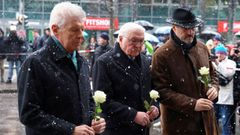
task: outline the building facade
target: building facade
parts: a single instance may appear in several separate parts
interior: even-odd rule
[[[178,0],[70,0],[71,2],[82,6],[82,7],[86,12],[88,17],[109,18],[109,9],[112,8],[114,12],[114,17],[118,18],[119,24],[120,25],[126,22],[138,20],[146,20],[151,22],[156,26],[166,25],[165,21],[171,14],[173,9],[180,6],[182,1]],[[27,25],[29,29],[40,29],[42,30],[48,26],[48,20],[52,9],[54,5],[65,0],[0,0],[0,23],[3,28],[7,30],[11,24],[17,24],[16,12],[21,13],[21,12],[28,17],[28,21]],[[228,20],[228,5],[221,0],[186,0],[188,4],[199,17],[203,17],[205,21],[205,25],[216,27],[218,23],[218,20]],[[236,21],[240,20],[240,11],[239,4],[240,3],[236,2],[237,6],[236,10],[235,19]],[[108,1],[113,1],[113,5],[109,6],[112,4]],[[205,1],[204,5],[200,2]]]

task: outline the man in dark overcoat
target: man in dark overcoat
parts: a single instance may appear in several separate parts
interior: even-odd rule
[[[147,57],[140,53],[142,47],[144,43],[144,28],[138,24],[132,23],[125,23],[119,31],[118,40],[113,49],[99,57],[94,66],[93,71],[93,84],[94,90],[101,90],[105,92],[107,96],[106,102],[102,105],[104,118],[106,119],[107,124],[105,132],[102,134],[107,135],[149,135],[148,126],[150,122],[158,117],[159,113],[158,105],[152,105],[150,110],[148,112],[144,107],[144,100],[150,102],[150,98],[149,93],[151,89],[150,63],[147,58]]]
[[[4,53],[5,53],[5,49],[6,49],[4,42],[4,32],[0,27],[0,82],[3,83],[4,81],[4,71],[5,73],[4,63],[6,56]]]
[[[17,87],[18,85],[18,100],[20,121],[26,126],[26,135],[94,135],[103,132],[106,123],[102,117],[99,121],[92,120],[93,116],[94,103],[92,97],[90,86],[88,71],[88,65],[85,59],[79,55],[77,49],[84,42],[83,33],[83,20],[85,17],[85,12],[78,6],[69,2],[63,2],[56,5],[51,12],[50,21],[51,36],[46,42],[45,46],[28,57],[24,62],[19,73]]]
[[[213,107],[213,101],[217,99],[218,91],[219,89],[217,76],[212,65],[211,61],[209,61],[209,53],[206,46],[202,42],[197,41],[196,36],[195,28],[203,22],[194,16],[191,10],[186,8],[178,8],[174,10],[172,18],[168,19],[167,21],[172,24],[172,28],[170,38],[162,47],[158,48],[153,56],[152,65],[152,76],[155,89],[159,92],[161,96],[160,104],[161,115],[162,135],[217,135],[219,134]],[[200,77],[204,78],[199,71],[202,67],[205,67],[205,75],[209,75],[210,79],[206,85],[201,81]]]
[[[98,46],[96,48],[94,52],[92,61],[91,66],[91,70],[90,75],[92,78],[92,70],[95,62],[98,58],[99,57],[103,54],[107,52],[113,48],[109,45],[109,38],[108,33],[104,32],[103,32],[98,39],[98,44],[97,44]]]
[[[22,52],[22,48],[24,48],[25,44],[24,46],[25,41],[18,35],[16,30],[11,30],[9,35],[4,42],[5,53],[8,53],[7,58],[6,57],[9,66],[8,71],[7,79],[6,83],[12,83],[13,71],[15,68],[16,70],[16,74],[18,75],[21,64],[21,56],[20,54],[24,52]]]

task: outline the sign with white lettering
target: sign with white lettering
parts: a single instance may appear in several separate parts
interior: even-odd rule
[[[228,26],[229,28],[228,23],[227,21],[218,21],[218,32],[222,33],[223,32],[227,32],[228,30]],[[236,20],[233,24],[233,32],[237,32],[240,31],[240,22],[239,21],[237,22]]]
[[[86,30],[108,30],[110,27],[110,19],[108,18],[97,18],[90,17],[86,18],[86,20],[84,24]],[[118,28],[118,18],[115,18],[114,21],[114,29],[117,30]]]

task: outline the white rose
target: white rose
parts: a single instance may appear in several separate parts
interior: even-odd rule
[[[207,68],[204,66],[205,67],[201,67],[199,70],[200,74],[203,75],[208,75],[209,73],[209,68]]]
[[[96,103],[104,103],[106,100],[106,94],[102,91],[97,90],[97,91],[94,92],[94,94],[93,98]]]
[[[155,90],[151,90],[149,94],[150,94],[150,97],[156,101],[157,98],[159,98],[159,93]]]

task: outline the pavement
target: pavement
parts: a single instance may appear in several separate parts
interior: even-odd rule
[[[25,135],[25,133],[24,126],[20,123],[18,115],[17,102],[17,93],[0,93],[0,135]]]
[[[2,83],[0,83],[0,93],[16,93],[17,91],[17,86],[16,82],[14,82],[10,84]]]

